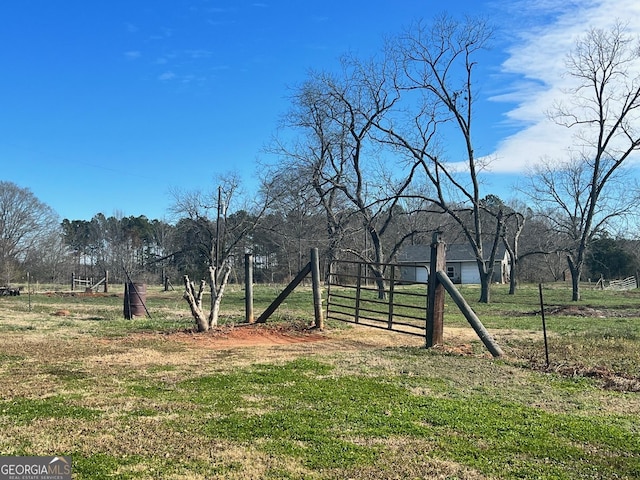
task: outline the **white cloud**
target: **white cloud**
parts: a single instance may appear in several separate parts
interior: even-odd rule
[[[158,79],[162,81],[168,81],[172,80],[176,78],[176,74],[174,72],[170,71],[167,71],[159,75]]]
[[[527,0],[509,4],[514,6],[513,15],[519,12],[520,24],[514,22],[517,37],[509,50],[509,56],[502,66],[502,72],[514,79],[508,91],[496,96],[491,100],[514,102],[516,106],[506,113],[507,123],[521,127],[518,132],[502,140],[492,155],[491,170],[495,172],[519,172],[544,158],[565,159],[570,155],[572,133],[569,129],[557,125],[548,119],[546,113],[552,110],[554,103],[563,97],[563,93],[570,84],[570,78],[564,75],[564,61],[578,37],[584,34],[590,27],[607,28],[617,20],[628,22],[629,33],[640,34],[640,2],[633,0]]]
[[[133,60],[140,58],[142,55],[140,51],[128,51],[123,54],[128,58],[128,59]]]

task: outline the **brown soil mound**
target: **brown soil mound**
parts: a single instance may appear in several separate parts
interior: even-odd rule
[[[538,362],[532,362],[531,367],[535,370],[552,373],[571,378],[579,377],[592,378],[598,380],[604,389],[626,392],[640,392],[640,378],[619,373],[602,366],[590,367],[579,365],[553,364],[547,366]]]

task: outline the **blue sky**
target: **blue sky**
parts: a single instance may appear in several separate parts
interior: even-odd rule
[[[0,157],[3,163],[1,178],[27,188],[65,219],[89,219],[97,213],[168,218],[172,189],[187,191],[213,188],[215,176],[237,169],[250,185],[263,150],[288,107],[288,89],[304,79],[309,69],[336,69],[338,57],[348,51],[365,56],[380,48],[383,36],[396,34],[414,20],[442,12],[484,14],[501,29],[493,50],[484,61],[482,124],[477,126],[483,155],[491,156],[494,187],[509,185],[535,160],[566,147],[566,138],[545,121],[544,110],[564,85],[558,68],[576,36],[588,25],[607,26],[617,17],[631,21],[631,31],[640,31],[640,8],[635,0],[451,0],[447,3],[423,0],[311,1],[124,0],[96,1],[6,0],[0,7]]]

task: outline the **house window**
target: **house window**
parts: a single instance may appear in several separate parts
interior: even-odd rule
[[[455,275],[455,270],[453,266],[447,266],[447,276],[451,279],[453,279]]]

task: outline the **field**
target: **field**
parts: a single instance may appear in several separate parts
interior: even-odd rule
[[[72,455],[74,478],[169,479],[424,479],[601,479],[640,478],[640,291],[606,292],[583,289],[584,300],[573,305],[565,285],[544,288],[550,364],[546,363],[537,286],[523,286],[515,296],[508,296],[505,286],[495,286],[491,305],[477,305],[478,290],[468,286],[462,292],[506,354],[493,360],[451,301],[446,301],[445,346],[426,350],[422,338],[329,321],[325,331],[308,330],[313,310],[310,290],[298,289],[265,326],[243,326],[243,291],[232,287],[222,306],[224,325],[212,333],[194,334],[187,304],[179,291],[166,292],[147,286],[147,306],[152,318],[122,319],[122,291],[106,296],[43,292],[0,299],[0,452],[4,455]],[[280,291],[277,287],[255,286],[255,313],[259,314]]]

